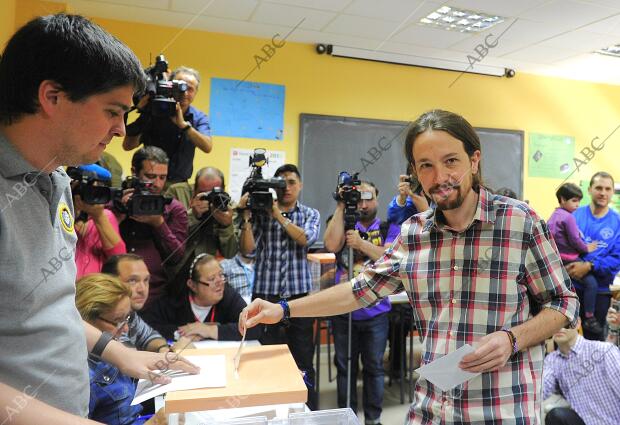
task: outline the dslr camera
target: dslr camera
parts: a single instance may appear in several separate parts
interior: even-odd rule
[[[358,203],[363,199],[372,199],[372,194],[370,194],[370,198],[367,198],[368,193],[363,193],[358,190],[358,186],[362,183],[358,178],[359,172],[352,175],[346,171],[341,171],[338,176],[338,182],[336,191],[333,194],[333,198],[337,201],[343,202],[345,205],[344,217],[345,223],[345,231],[355,229],[355,223],[359,220]]]
[[[231,199],[230,195],[224,191],[221,187],[215,187],[209,192],[198,195],[198,199],[202,201],[208,201],[211,207],[212,208],[216,208],[223,212],[227,212]],[[200,219],[205,220],[212,215],[203,214]]]
[[[404,179],[404,181],[409,183],[412,192],[418,195],[422,194],[422,187],[418,179],[413,175],[409,175],[408,177]]]
[[[184,95],[187,90],[187,83],[180,80],[168,80],[165,75],[168,70],[168,64],[163,55],[158,55],[154,65],[145,69],[146,79],[146,89],[145,94],[151,95],[145,110],[149,110],[152,115],[156,117],[169,117],[176,115],[176,103],[183,99]],[[139,99],[134,99],[134,104],[137,104]]]
[[[259,213],[265,213],[271,210],[273,203],[273,196],[271,190],[280,191],[286,188],[286,182],[280,177],[264,179],[262,173],[262,169],[268,162],[266,155],[266,150],[262,148],[258,148],[254,150],[254,155],[250,155],[249,164],[252,168],[250,175],[243,184],[242,191],[242,195],[249,192],[249,197],[247,206],[254,212]]]
[[[115,197],[115,207],[119,212],[133,216],[162,215],[164,211],[164,207],[172,201],[172,199],[164,196],[152,193],[152,183],[139,180],[138,178],[131,176],[125,179],[122,184],[122,189],[119,196]],[[125,205],[120,202],[123,191],[128,189],[134,189],[134,192]]]
[[[75,183],[71,183],[73,195],[79,195],[81,199],[84,203],[93,205],[100,204],[106,204],[113,200],[114,193],[114,189],[110,187],[111,175],[109,171],[102,167],[96,164],[90,164],[77,167],[68,167],[66,171],[68,175]]]

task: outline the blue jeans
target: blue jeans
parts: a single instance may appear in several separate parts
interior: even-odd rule
[[[597,294],[598,292],[598,283],[595,277],[591,273],[587,273],[580,281],[583,288],[583,301],[584,303],[583,308],[584,312],[594,316],[595,311]]]
[[[352,321],[351,370],[351,408],[357,413],[357,396],[356,385],[360,355],[363,367],[363,407],[366,424],[378,423],[381,415],[384,390],[384,378],[383,357],[386,347],[389,325],[387,312],[366,320]],[[348,316],[338,316],[333,318],[333,324],[335,355],[335,365],[337,369],[337,381],[338,403],[339,407],[346,407],[346,400],[348,325]]]

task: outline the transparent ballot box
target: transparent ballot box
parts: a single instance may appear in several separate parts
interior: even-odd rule
[[[298,406],[290,406],[288,413],[286,409],[282,410],[282,406],[264,406],[269,409],[277,407],[279,414],[270,418],[266,416],[246,416],[238,418],[227,418],[213,419],[209,412],[196,412],[181,414],[170,414],[168,420],[170,425],[179,425],[184,423],[186,425],[361,425],[359,420],[353,411],[349,408],[318,411],[299,411]],[[234,415],[235,412],[241,415],[248,414],[244,409],[229,409],[228,414]],[[183,414],[183,420],[178,416]]]
[[[317,292],[335,285],[336,261],[335,254],[331,253],[309,253],[307,257],[310,267],[312,278],[312,292]]]

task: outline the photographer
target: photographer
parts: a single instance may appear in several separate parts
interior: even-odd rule
[[[141,144],[145,146],[157,146],[165,151],[170,161],[169,166],[168,184],[187,181],[193,173],[193,161],[196,147],[206,153],[212,151],[212,142],[209,122],[206,115],[191,105],[198,91],[200,80],[199,72],[189,67],[180,67],[171,74],[170,80],[184,81],[187,85],[187,89],[177,103],[176,108],[176,114],[170,117],[155,117],[150,110],[150,95],[146,95],[138,102],[137,109],[140,115],[133,123],[127,126],[127,133],[123,141],[123,148],[127,151],[135,149]]]
[[[87,274],[100,272],[103,264],[107,259],[115,255],[126,253],[125,244],[121,238],[117,220],[113,212],[105,208],[103,204],[91,204],[84,201],[75,191],[81,183],[74,180],[71,184],[76,217],[75,228],[78,239],[76,247],[75,259],[78,279]],[[108,171],[94,164],[89,166],[89,169],[97,170],[97,175],[103,179],[109,175]],[[83,167],[77,167],[78,173],[85,171]],[[100,181],[94,181],[95,186]]]
[[[350,408],[357,412],[357,387],[358,365],[360,355],[363,368],[363,395],[365,424],[379,424],[381,415],[384,387],[383,355],[385,351],[389,328],[388,313],[391,307],[387,298],[373,307],[361,308],[352,312],[351,345],[351,380],[348,384],[351,388]],[[363,182],[358,186],[360,197],[357,206],[359,213],[359,219],[355,224],[355,230],[345,230],[345,200],[341,189],[335,212],[329,220],[324,237],[326,251],[337,253],[338,265],[336,273],[336,283],[340,282],[343,275],[347,276],[348,252],[344,244],[354,249],[354,276],[358,273],[364,266],[380,258],[385,250],[383,246],[387,233],[388,224],[377,218],[377,200],[378,190],[372,182]],[[334,340],[336,354],[338,405],[342,408],[346,407],[347,393],[348,314],[333,317]]]
[[[388,222],[400,225],[408,218],[418,213],[429,209],[429,204],[427,199],[423,193],[417,179],[412,180],[411,171],[411,167],[407,167],[407,174],[399,176],[398,193],[389,204],[387,212],[387,218]]]
[[[164,263],[178,261],[183,258],[188,225],[187,212],[181,203],[171,198],[170,202],[163,206],[163,214],[155,215],[130,215],[121,213],[120,233],[127,246],[127,252],[142,256],[151,275],[148,299],[148,304],[160,296],[168,279],[165,272]],[[148,146],[137,150],[132,159],[132,174],[141,182],[149,183],[149,191],[152,196],[160,195],[166,182],[168,167],[168,158],[163,150],[154,146]],[[126,208],[135,194],[135,189],[125,189],[121,203]]]
[[[246,209],[249,193],[244,194],[240,199],[239,208],[243,210],[243,218],[241,226],[240,247],[242,254],[249,255],[256,249],[256,261],[254,297],[269,300],[276,303],[282,299],[297,299],[309,293],[312,287],[312,279],[307,259],[308,247],[316,241],[320,228],[320,217],[319,212],[298,202],[299,193],[303,187],[297,167],[291,164],[285,164],[277,169],[273,177],[282,177],[286,183],[286,188],[278,192],[277,202],[274,201],[264,220],[254,216],[251,224],[252,211]],[[308,387],[308,407],[312,410],[316,409],[318,395],[314,389],[315,375],[313,364],[313,318],[294,318],[284,327],[280,325],[266,326],[261,339],[261,344],[287,344],[300,370],[305,373],[305,380]]]
[[[171,267],[170,275],[174,277],[175,292],[185,287],[185,282],[191,260],[200,254],[207,253],[214,256],[219,252],[224,258],[233,258],[239,249],[238,237],[233,226],[233,210],[230,204],[230,197],[224,192],[225,188],[224,175],[219,169],[212,167],[205,167],[198,171],[193,189],[186,183],[178,183],[171,186],[167,193],[180,200],[184,199],[188,203],[189,237],[186,242],[185,252],[183,258]]]

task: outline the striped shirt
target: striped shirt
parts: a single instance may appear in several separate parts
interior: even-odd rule
[[[557,350],[547,356],[544,361],[543,384],[543,400],[555,393],[560,393],[570,403],[571,407],[587,425],[620,424],[620,387],[617,382],[620,375],[620,349],[611,343],[587,340],[579,336],[567,356]]]
[[[493,194],[481,187],[474,218],[466,230],[457,233],[441,223],[443,215],[434,209],[415,215],[403,223],[400,234],[381,258],[352,281],[353,291],[362,306],[367,306],[391,294],[406,290],[413,308],[413,317],[423,345],[422,364],[427,364],[467,344],[474,344],[485,335],[525,323],[541,306],[561,312],[575,324],[579,304],[545,223],[524,203]],[[409,424],[466,423],[540,424],[540,400],[543,345],[539,344],[516,354],[499,370],[482,374],[446,393],[422,378],[417,381],[414,401],[409,410]]]
[[[320,215],[317,210],[303,205],[297,201],[296,207],[286,214],[293,224],[303,229],[308,243],[304,246],[295,242],[277,221],[268,217],[262,221],[257,219],[253,225],[253,233],[256,245],[256,270],[254,294],[276,295],[284,298],[310,292],[312,285],[312,280],[309,265],[307,259],[308,248],[317,240],[320,229]]]

